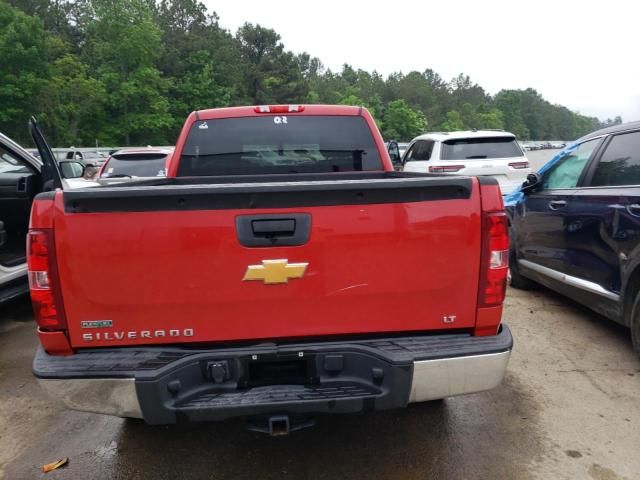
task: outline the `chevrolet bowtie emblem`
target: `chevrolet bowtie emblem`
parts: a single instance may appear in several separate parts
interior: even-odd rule
[[[243,280],[260,280],[267,284],[275,284],[288,283],[288,279],[302,278],[309,263],[293,263],[289,264],[287,259],[281,259],[279,260],[263,260],[261,265],[249,265],[245,273]]]

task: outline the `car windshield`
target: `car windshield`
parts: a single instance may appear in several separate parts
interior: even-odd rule
[[[165,166],[166,154],[161,154],[144,153],[140,154],[116,154],[111,157],[107,163],[101,175],[101,178],[127,177],[153,177],[165,175]]]
[[[485,137],[483,138],[476,138],[456,139],[444,141],[442,145],[441,160],[447,160],[493,159],[502,158],[510,158],[524,156],[514,137]]]
[[[178,175],[183,176],[203,176],[299,173],[348,172],[382,169],[382,163],[371,132],[363,118],[358,116],[319,116],[297,115],[279,116],[266,115],[262,117],[250,117],[219,119],[196,122],[191,128],[180,160]]]

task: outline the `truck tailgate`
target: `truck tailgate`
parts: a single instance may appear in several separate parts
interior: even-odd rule
[[[138,344],[233,341],[338,335],[357,333],[420,331],[472,327],[475,322],[481,243],[480,198],[477,179],[423,178],[419,181],[376,181],[366,184],[335,182],[292,189],[282,185],[152,187],[128,187],[69,192],[56,195],[55,236],[58,267],[71,344],[74,348]],[[242,246],[238,232],[238,218],[259,218],[310,218],[309,237],[302,245]],[[282,260],[280,266],[294,264],[284,275],[287,283],[269,283],[263,261]],[[311,195],[317,188],[323,188],[323,195]],[[281,282],[282,270],[274,272]],[[295,264],[308,264],[301,271]],[[331,195],[335,183],[338,194]]]

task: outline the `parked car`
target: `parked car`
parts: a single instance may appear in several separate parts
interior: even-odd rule
[[[74,147],[70,147],[70,149],[65,155],[65,160],[73,160],[78,161],[82,163],[86,166],[99,167],[105,162],[107,157],[106,153],[98,151],[94,151],[85,149],[78,149]]]
[[[394,172],[377,126],[367,110],[359,107],[315,105],[279,105],[201,110],[187,117],[165,177],[79,191],[59,191],[37,197],[29,233],[32,294],[41,343],[32,368],[46,390],[75,409],[142,419],[151,424],[216,420],[238,416],[253,416],[253,427],[276,435],[309,425],[308,415],[402,408],[409,403],[492,389],[502,380],[512,347],[511,335],[501,319],[508,264],[507,223],[497,182],[490,178],[434,176]]]
[[[25,240],[28,228],[30,208],[34,197],[42,191],[51,189],[53,185],[46,170],[43,174],[43,163],[9,138],[0,133],[0,303],[28,292]],[[60,184],[69,189],[90,186],[91,182],[82,179],[84,168],[83,164],[73,161],[63,161],[53,167],[60,170]]]
[[[396,170],[400,170],[402,166],[401,159],[405,152],[409,144],[402,142],[390,141],[392,142],[385,142],[384,145],[388,152],[389,150],[389,145],[391,145],[394,152],[394,155],[392,159],[392,163]]]
[[[409,143],[399,142],[398,145],[399,153],[402,157],[403,156],[407,149],[409,145]]]
[[[492,130],[441,132],[428,133],[415,138],[409,145],[408,149],[402,158],[403,172],[438,173],[479,176],[491,176],[497,180],[503,195],[511,192],[523,182],[531,171],[528,160],[512,133]]]
[[[630,328],[635,350],[640,356],[640,121],[598,130],[580,139],[558,154],[535,174],[531,174],[526,183],[506,199],[511,231],[510,266],[513,287],[525,287],[533,280],[545,285]]]
[[[144,178],[162,177],[166,175],[166,168],[167,158],[171,153],[171,149],[149,148],[138,148],[136,149],[127,149],[119,150],[111,154],[101,168],[96,179],[98,183],[103,184],[117,183],[129,180],[136,180]]]
[[[103,164],[104,164],[108,156],[106,152],[87,149],[79,149],[74,147],[70,147],[70,150],[64,154],[64,159],[68,161],[72,160],[80,162],[85,166],[85,178],[90,179],[94,178]]]

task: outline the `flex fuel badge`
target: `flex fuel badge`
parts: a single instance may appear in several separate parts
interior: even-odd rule
[[[93,329],[94,328],[110,328],[114,325],[112,320],[95,320],[93,321],[82,321],[81,324],[81,328]]]

